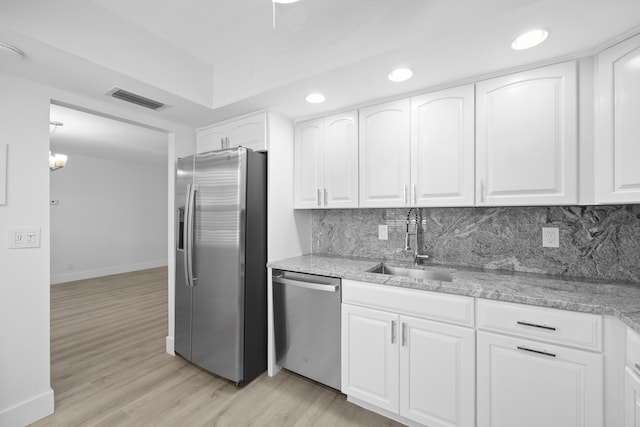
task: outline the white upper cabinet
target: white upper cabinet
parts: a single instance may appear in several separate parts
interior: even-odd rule
[[[474,206],[474,163],[475,159],[474,146],[474,85],[467,85],[411,98],[411,205],[416,206]]]
[[[295,127],[295,208],[349,208],[358,206],[358,123],[356,110],[323,118],[297,123]]]
[[[575,62],[567,62],[479,82],[476,87],[476,206],[564,205],[577,203],[577,83]]]
[[[598,57],[598,107],[596,115],[595,178],[596,203],[640,203],[640,167],[638,163],[640,156],[640,36],[635,36],[604,51]]]
[[[323,205],[322,195],[323,181],[322,176],[324,163],[322,146],[324,138],[324,118],[302,122],[295,125],[295,145],[294,149],[295,157],[294,207],[302,209],[320,207]]]
[[[358,119],[357,110],[334,115],[325,118],[324,165],[324,189],[323,194],[325,207],[345,208],[358,207]]]
[[[410,206],[410,181],[411,177],[410,168],[410,99],[403,99],[366,108],[359,110],[360,135],[359,158],[359,167],[360,207],[393,207]]]
[[[266,113],[256,115],[228,123],[228,131],[229,145],[227,148],[242,146],[255,151],[260,151],[267,150],[267,144]]]
[[[201,153],[220,150],[226,148],[227,126],[225,125],[209,127],[197,131],[196,146],[196,152]]]
[[[256,115],[217,125],[209,126],[202,128],[197,131],[196,145],[196,152],[200,153],[242,146],[255,151],[262,151],[267,150],[267,122],[266,113],[262,113]]]

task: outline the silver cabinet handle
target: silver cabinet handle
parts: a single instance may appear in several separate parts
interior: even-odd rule
[[[402,322],[402,334],[401,341],[402,341],[401,345],[404,346],[406,345],[406,323],[404,322]]]
[[[408,203],[408,197],[407,192],[408,188],[407,184],[404,184],[403,193],[403,201],[406,206]]]
[[[230,138],[228,137],[226,137],[226,148],[229,149],[230,147]]]
[[[416,205],[417,205],[417,186],[414,182],[413,187],[413,204]]]
[[[516,323],[519,325],[533,327],[542,329],[555,331],[556,329],[555,327],[541,324],[537,324],[525,321],[517,321]]]
[[[223,136],[220,140],[221,145],[220,148],[223,149],[225,148],[225,139]]]
[[[480,183],[480,202],[483,203],[484,203],[484,180],[481,180]]]
[[[317,189],[317,206],[321,206],[322,205],[321,196],[321,190],[319,189]]]
[[[517,346],[518,350],[530,352],[551,357],[556,357],[556,354],[551,353],[543,350],[537,350],[522,346]]]
[[[283,285],[292,286],[313,290],[329,292],[336,292],[339,288],[338,284],[333,285],[308,282],[301,281],[274,276],[273,279],[273,283],[278,283]]]
[[[326,188],[324,190],[324,206],[327,206],[328,204],[328,192]]]
[[[392,331],[391,332],[391,342],[392,344],[395,343],[395,338],[396,332],[395,334],[396,325],[395,327],[396,322],[394,321],[392,321],[391,324]]]

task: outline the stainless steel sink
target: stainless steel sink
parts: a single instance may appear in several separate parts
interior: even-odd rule
[[[447,273],[418,269],[395,267],[389,266],[383,263],[382,265],[370,271],[373,273],[383,274],[413,278],[417,278],[429,280],[435,280],[447,282],[453,282],[453,276]]]

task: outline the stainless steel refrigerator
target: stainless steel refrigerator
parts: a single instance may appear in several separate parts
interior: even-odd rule
[[[241,385],[246,384],[266,369],[267,328],[266,297],[266,154],[240,147],[180,158],[177,163],[176,190],[177,214],[175,304],[175,351],[189,361],[211,372]]]

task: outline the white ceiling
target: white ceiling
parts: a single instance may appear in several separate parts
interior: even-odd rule
[[[15,74],[82,95],[121,105],[123,111],[141,109],[104,97],[104,93],[116,85],[168,104],[169,108],[149,114],[187,126],[196,127],[266,108],[296,120],[352,106],[441,86],[504,70],[565,58],[569,55],[594,53],[601,45],[640,29],[640,0],[302,0],[296,4],[276,5],[277,27],[272,29],[272,0],[55,0],[1,0],[0,5],[0,40],[16,45],[26,52],[25,59],[0,60],[0,71]],[[511,51],[510,42],[521,32],[539,26],[551,29],[551,36],[543,45],[526,51]],[[386,79],[387,72],[398,65],[413,67],[415,76],[407,82],[393,84]],[[303,100],[310,91],[322,91],[327,97],[325,104],[311,105]]]
[[[50,138],[50,147],[53,153],[65,154],[69,156],[68,163],[72,165],[74,155],[88,156],[111,160],[149,164],[163,167],[167,165],[168,159],[168,137],[166,133],[134,125],[109,118],[56,105],[50,105],[50,121],[64,123],[57,127]]]

